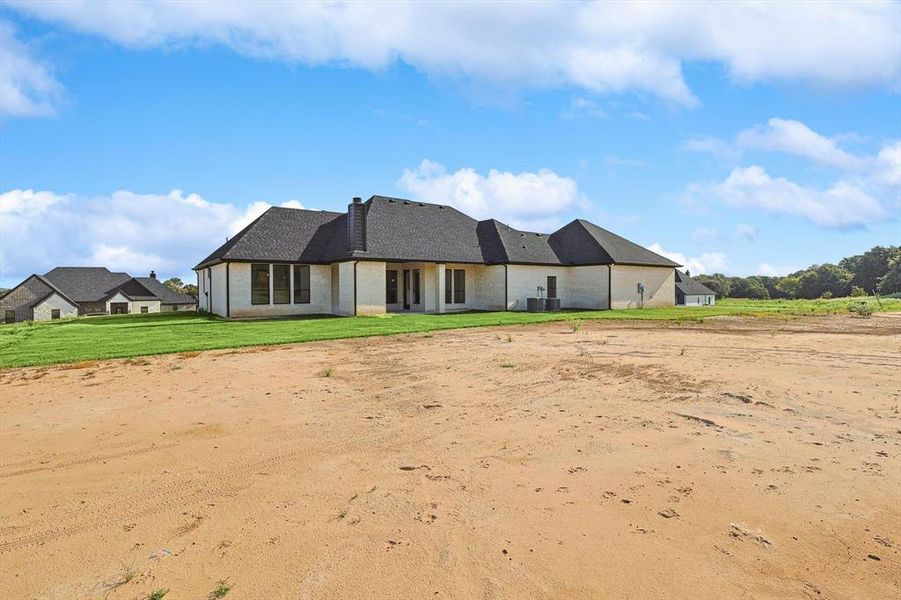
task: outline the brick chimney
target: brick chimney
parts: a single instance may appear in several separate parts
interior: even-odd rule
[[[156,275],[155,271],[151,270],[149,277],[153,279],[156,279]]]
[[[348,215],[347,219],[348,229],[348,250],[352,252],[359,251],[366,252],[366,206],[360,197],[354,197],[348,207]]]

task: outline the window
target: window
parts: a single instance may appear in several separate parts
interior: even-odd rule
[[[413,304],[421,304],[421,293],[420,272],[419,268],[412,271]]]
[[[453,286],[453,269],[445,269],[445,303],[449,304],[453,303],[453,296],[452,292]]]
[[[51,320],[60,319],[60,309],[51,309]]]
[[[149,311],[149,307],[145,306],[141,306],[140,308],[140,312],[143,313],[148,313]]]
[[[286,304],[290,303],[290,265],[278,265],[273,265],[273,304]]]
[[[4,319],[7,324],[15,323],[16,319],[16,317],[15,310],[6,310],[5,313]]]
[[[461,304],[465,303],[465,271],[461,269],[453,269],[453,281],[454,285],[453,296],[453,303],[457,304]]]
[[[398,296],[398,270],[386,270],[386,304],[396,304]]]
[[[174,311],[178,311],[179,309],[179,305],[175,304],[177,305],[173,305],[172,310]]]
[[[546,288],[547,298],[557,298],[557,280],[556,276],[547,276],[547,286]]]
[[[307,304],[311,302],[310,277],[310,265],[294,265],[294,304]]]
[[[251,265],[251,303],[255,305],[265,304],[269,304],[269,284],[270,272],[268,264],[255,264]]]

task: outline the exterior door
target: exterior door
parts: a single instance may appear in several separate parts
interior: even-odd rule
[[[557,298],[557,280],[556,276],[548,276],[547,279],[547,289],[546,287],[547,298]]]
[[[411,271],[408,269],[403,269],[403,307],[406,311],[410,309],[411,293]]]
[[[128,303],[124,302],[115,302],[110,304],[110,314],[116,315],[117,314],[128,314]]]

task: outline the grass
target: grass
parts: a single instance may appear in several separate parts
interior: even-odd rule
[[[152,592],[146,596],[146,600],[162,600],[169,590],[167,589],[159,589]]]
[[[571,322],[613,319],[678,321],[700,321],[709,317],[731,315],[783,317],[837,313],[851,315],[848,308],[860,298],[850,299],[796,300],[724,300],[711,307],[674,307],[601,311],[569,311],[558,313],[480,312],[436,315],[411,314],[348,318],[325,316],[290,319],[232,321],[194,313],[174,313],[95,317],[37,323],[0,326],[0,368],[59,364],[66,363],[68,368],[86,368],[94,366],[93,361],[114,358],[130,358],[157,354],[180,353],[187,358],[202,350],[250,347],[346,338],[430,332],[451,329],[566,321],[572,331]],[[870,298],[869,303],[874,311],[901,311],[901,299],[882,299],[880,305]]]
[[[229,584],[227,580],[221,580],[217,583],[217,587],[209,594],[209,600],[217,600],[225,597],[233,587]]]

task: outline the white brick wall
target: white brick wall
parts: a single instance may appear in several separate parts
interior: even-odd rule
[[[211,279],[210,284],[210,293],[209,298],[211,306],[209,310],[215,314],[222,316],[226,316],[226,263],[221,263],[210,267],[210,273]]]
[[[643,307],[657,307],[674,306],[675,300],[675,270],[671,267],[655,267],[620,265],[614,265],[611,272],[612,286],[612,301],[614,309],[635,308],[641,307],[641,297],[637,290],[637,283],[643,283],[645,287]]]
[[[332,312],[331,265],[310,265],[310,303],[297,304],[293,303],[283,304],[274,304],[272,267],[270,263],[269,304],[251,304],[251,263],[230,263],[229,274],[230,317],[237,318],[283,316],[318,314],[328,314]],[[289,289],[293,302],[294,274],[293,265],[289,265]],[[224,300],[221,308],[216,306],[218,300],[214,300],[214,310],[219,314],[225,314]],[[214,272],[214,288],[217,275]]]
[[[385,302],[386,296],[386,262],[361,261],[357,262],[357,315],[374,315],[385,314],[386,310]],[[353,280],[350,284],[350,293],[353,294]]]
[[[564,267],[523,265],[509,265],[507,274],[508,282],[508,309],[513,310],[526,310],[528,297],[537,297],[537,286],[545,288],[544,295],[547,296],[547,276],[557,276],[557,297],[560,298],[562,308],[573,309],[606,309],[608,301],[608,266],[594,266]],[[501,279],[501,294],[503,294],[503,279]]]

